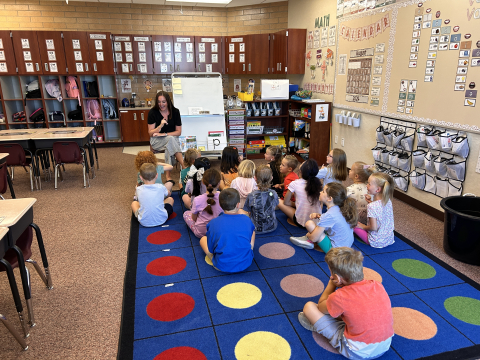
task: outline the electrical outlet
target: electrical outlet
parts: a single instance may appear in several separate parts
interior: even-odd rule
[[[338,136],[335,136],[335,144],[339,143],[338,142]]]
[[[345,144],[344,140],[346,139],[342,138],[341,140],[341,144],[343,148]]]

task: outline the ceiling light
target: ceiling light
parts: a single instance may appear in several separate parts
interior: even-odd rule
[[[179,2],[193,3],[212,4],[225,4],[225,5],[229,4],[232,0],[166,0],[166,3],[174,2],[178,3]]]

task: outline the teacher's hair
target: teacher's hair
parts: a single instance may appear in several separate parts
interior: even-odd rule
[[[172,119],[172,115],[173,107],[171,99],[169,94],[168,93],[168,92],[163,91],[159,91],[156,95],[155,99],[155,103],[153,107],[154,110],[160,111],[160,108],[158,104],[158,100],[160,96],[166,97],[165,98],[167,102],[167,105],[169,113],[168,120],[170,120]]]

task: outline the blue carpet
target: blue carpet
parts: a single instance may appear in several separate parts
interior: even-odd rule
[[[143,228],[132,215],[119,347],[118,359],[153,359],[158,355],[173,359],[234,359],[238,357],[280,359],[291,353],[290,359],[343,359],[320,335],[307,331],[298,323],[297,316],[307,301],[318,302],[320,294],[329,280],[330,272],[324,260],[325,253],[296,247],[288,241],[290,236],[304,236],[306,231],[289,224],[285,215],[277,211],[278,226],[277,231],[256,237],[253,263],[246,271],[233,275],[219,272],[205,262],[205,257],[198,240],[183,222],[183,208],[178,194],[174,193],[176,218],[168,220],[164,227]],[[480,349],[480,286],[400,235],[396,233],[395,244],[383,249],[375,249],[355,241],[354,247],[364,254],[365,274],[380,280],[390,297],[394,314],[396,332],[390,349],[381,359],[409,359],[426,358],[430,360],[477,359]],[[158,245],[147,241],[148,235],[154,236]],[[172,242],[172,234],[179,237]],[[419,339],[430,333],[429,338]]]

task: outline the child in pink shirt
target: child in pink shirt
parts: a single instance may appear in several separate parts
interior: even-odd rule
[[[218,188],[221,178],[220,173],[214,169],[207,169],[203,176],[202,183],[206,188],[208,192],[195,197],[192,203],[191,210],[184,212],[183,216],[187,225],[198,238],[205,236],[207,231],[206,227],[209,222],[220,215],[223,211],[219,203],[219,195]]]

